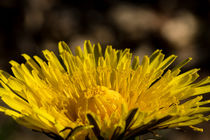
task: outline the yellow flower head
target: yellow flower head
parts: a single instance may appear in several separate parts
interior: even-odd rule
[[[206,112],[210,112],[210,108],[203,105],[210,103],[210,100],[204,101],[200,95],[210,92],[210,78],[208,77],[198,82],[194,82],[199,76],[196,72],[200,69],[193,69],[181,74],[180,69],[192,59],[190,58],[182,62],[172,69],[166,70],[176,58],[175,54],[165,58],[160,49],[156,51],[149,57],[145,55],[140,64],[138,56],[133,58],[129,49],[121,50],[115,50],[111,46],[107,46],[104,51],[100,44],[95,45],[91,45],[90,41],[85,41],[83,51],[77,46],[75,56],[64,42],[59,42],[59,53],[61,57],[57,58],[54,53],[44,49],[43,53],[47,61],[43,60],[37,56],[31,57],[23,53],[26,63],[20,64],[14,61],[10,61],[13,76],[3,71],[0,71],[0,82],[2,86],[0,90],[1,99],[9,106],[7,108],[0,106],[0,111],[12,117],[19,123],[34,130],[42,132],[57,140],[72,139],[105,139],[118,140],[122,139],[127,140],[154,130],[159,129],[188,126],[197,131],[202,131],[202,129],[192,126],[203,121],[207,121],[210,117],[205,115]]]

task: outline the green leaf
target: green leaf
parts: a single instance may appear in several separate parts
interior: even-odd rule
[[[115,139],[119,140],[123,139],[125,134],[126,134],[127,130],[129,130],[129,129],[132,125],[131,121],[132,122],[134,118],[134,117],[138,110],[138,108],[133,108],[135,109],[132,109],[126,119],[126,123],[124,131]]]
[[[128,116],[126,120],[126,123],[125,130],[129,129],[131,127],[131,123],[134,117],[138,110],[138,108],[136,108],[132,110],[131,111]]]
[[[121,129],[123,129],[119,126],[117,126],[111,138],[111,140],[115,140],[119,137]]]
[[[133,130],[129,130],[131,131],[126,135],[124,135],[126,136],[122,138],[125,140],[128,140],[133,139],[137,136],[140,136],[150,132],[154,129],[156,129],[155,126],[161,123],[170,119],[171,117],[172,116],[167,116],[159,120],[154,120],[150,122],[150,123],[134,129]]]
[[[100,134],[100,129],[96,121],[93,116],[89,113],[87,115],[88,122],[89,120],[90,125],[93,125],[94,127],[92,129],[95,135],[98,139],[99,140],[104,140],[104,139]]]

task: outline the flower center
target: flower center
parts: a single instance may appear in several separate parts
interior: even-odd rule
[[[102,87],[98,86],[100,87],[94,87],[85,91],[84,94],[85,98],[89,99],[92,98],[100,96],[105,94],[105,89],[106,91],[105,87],[100,86]]]
[[[121,105],[125,102],[122,96],[117,91],[111,90],[103,86],[97,86],[84,91],[84,96],[80,97],[80,98],[78,101],[77,107],[78,111],[78,116],[83,122],[85,119],[85,117],[86,113],[91,112],[96,114],[102,118],[100,119],[105,119],[103,118],[108,117],[114,112],[121,114],[120,113],[121,109]]]

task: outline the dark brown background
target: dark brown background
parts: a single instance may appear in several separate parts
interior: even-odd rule
[[[12,59],[20,62],[24,62],[20,54],[25,53],[32,55],[41,55],[41,50],[46,49],[57,51],[57,43],[62,40],[66,41],[72,48],[78,45],[82,46],[83,40],[90,39],[93,43],[101,42],[101,45],[112,44],[114,48],[130,48],[133,53],[142,57],[145,54],[150,54],[156,49],[161,49],[168,55],[173,53],[179,56],[177,62],[189,57],[193,57],[193,61],[185,67],[185,70],[195,67],[201,68],[200,75],[203,77],[209,74],[210,67],[209,62],[210,38],[210,2],[206,0],[158,0],[131,0],[127,1],[123,0],[91,0],[87,1],[83,0],[77,1],[65,0],[2,0],[0,2],[0,68],[10,72],[10,66],[8,62]],[[48,138],[24,128],[2,113],[0,113],[0,140],[43,140]],[[161,131],[161,139],[178,140],[208,140],[210,136],[210,123],[202,123],[200,126],[205,128],[204,133],[200,133],[194,132],[189,129],[185,129],[185,132],[173,130]]]

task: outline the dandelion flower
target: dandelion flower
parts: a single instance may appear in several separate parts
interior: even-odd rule
[[[200,69],[193,69],[183,73],[179,70],[192,59],[187,59],[171,69],[167,69],[176,58],[175,54],[165,58],[165,56],[160,50],[156,50],[151,56],[145,56],[141,62],[136,55],[133,59],[129,49],[121,50],[112,49],[112,46],[108,46],[103,50],[100,44],[92,45],[89,41],[85,41],[83,51],[79,46],[75,50],[75,54],[73,54],[68,46],[63,42],[59,42],[59,58],[52,52],[48,50],[43,51],[46,62],[37,56],[30,57],[26,54],[21,55],[27,60],[24,64],[20,64],[14,61],[10,61],[13,76],[4,71],[0,71],[0,93],[1,99],[8,107],[0,106],[0,111],[10,116],[19,123],[29,128],[43,133],[56,140],[85,139],[111,140],[130,139],[143,135],[149,132],[161,129],[188,126],[197,131],[204,131],[194,126],[199,123],[206,121],[210,118],[206,113],[210,112],[210,107],[205,106],[210,100],[202,100],[202,95],[210,92],[210,77],[194,82],[199,76],[197,72]]]

